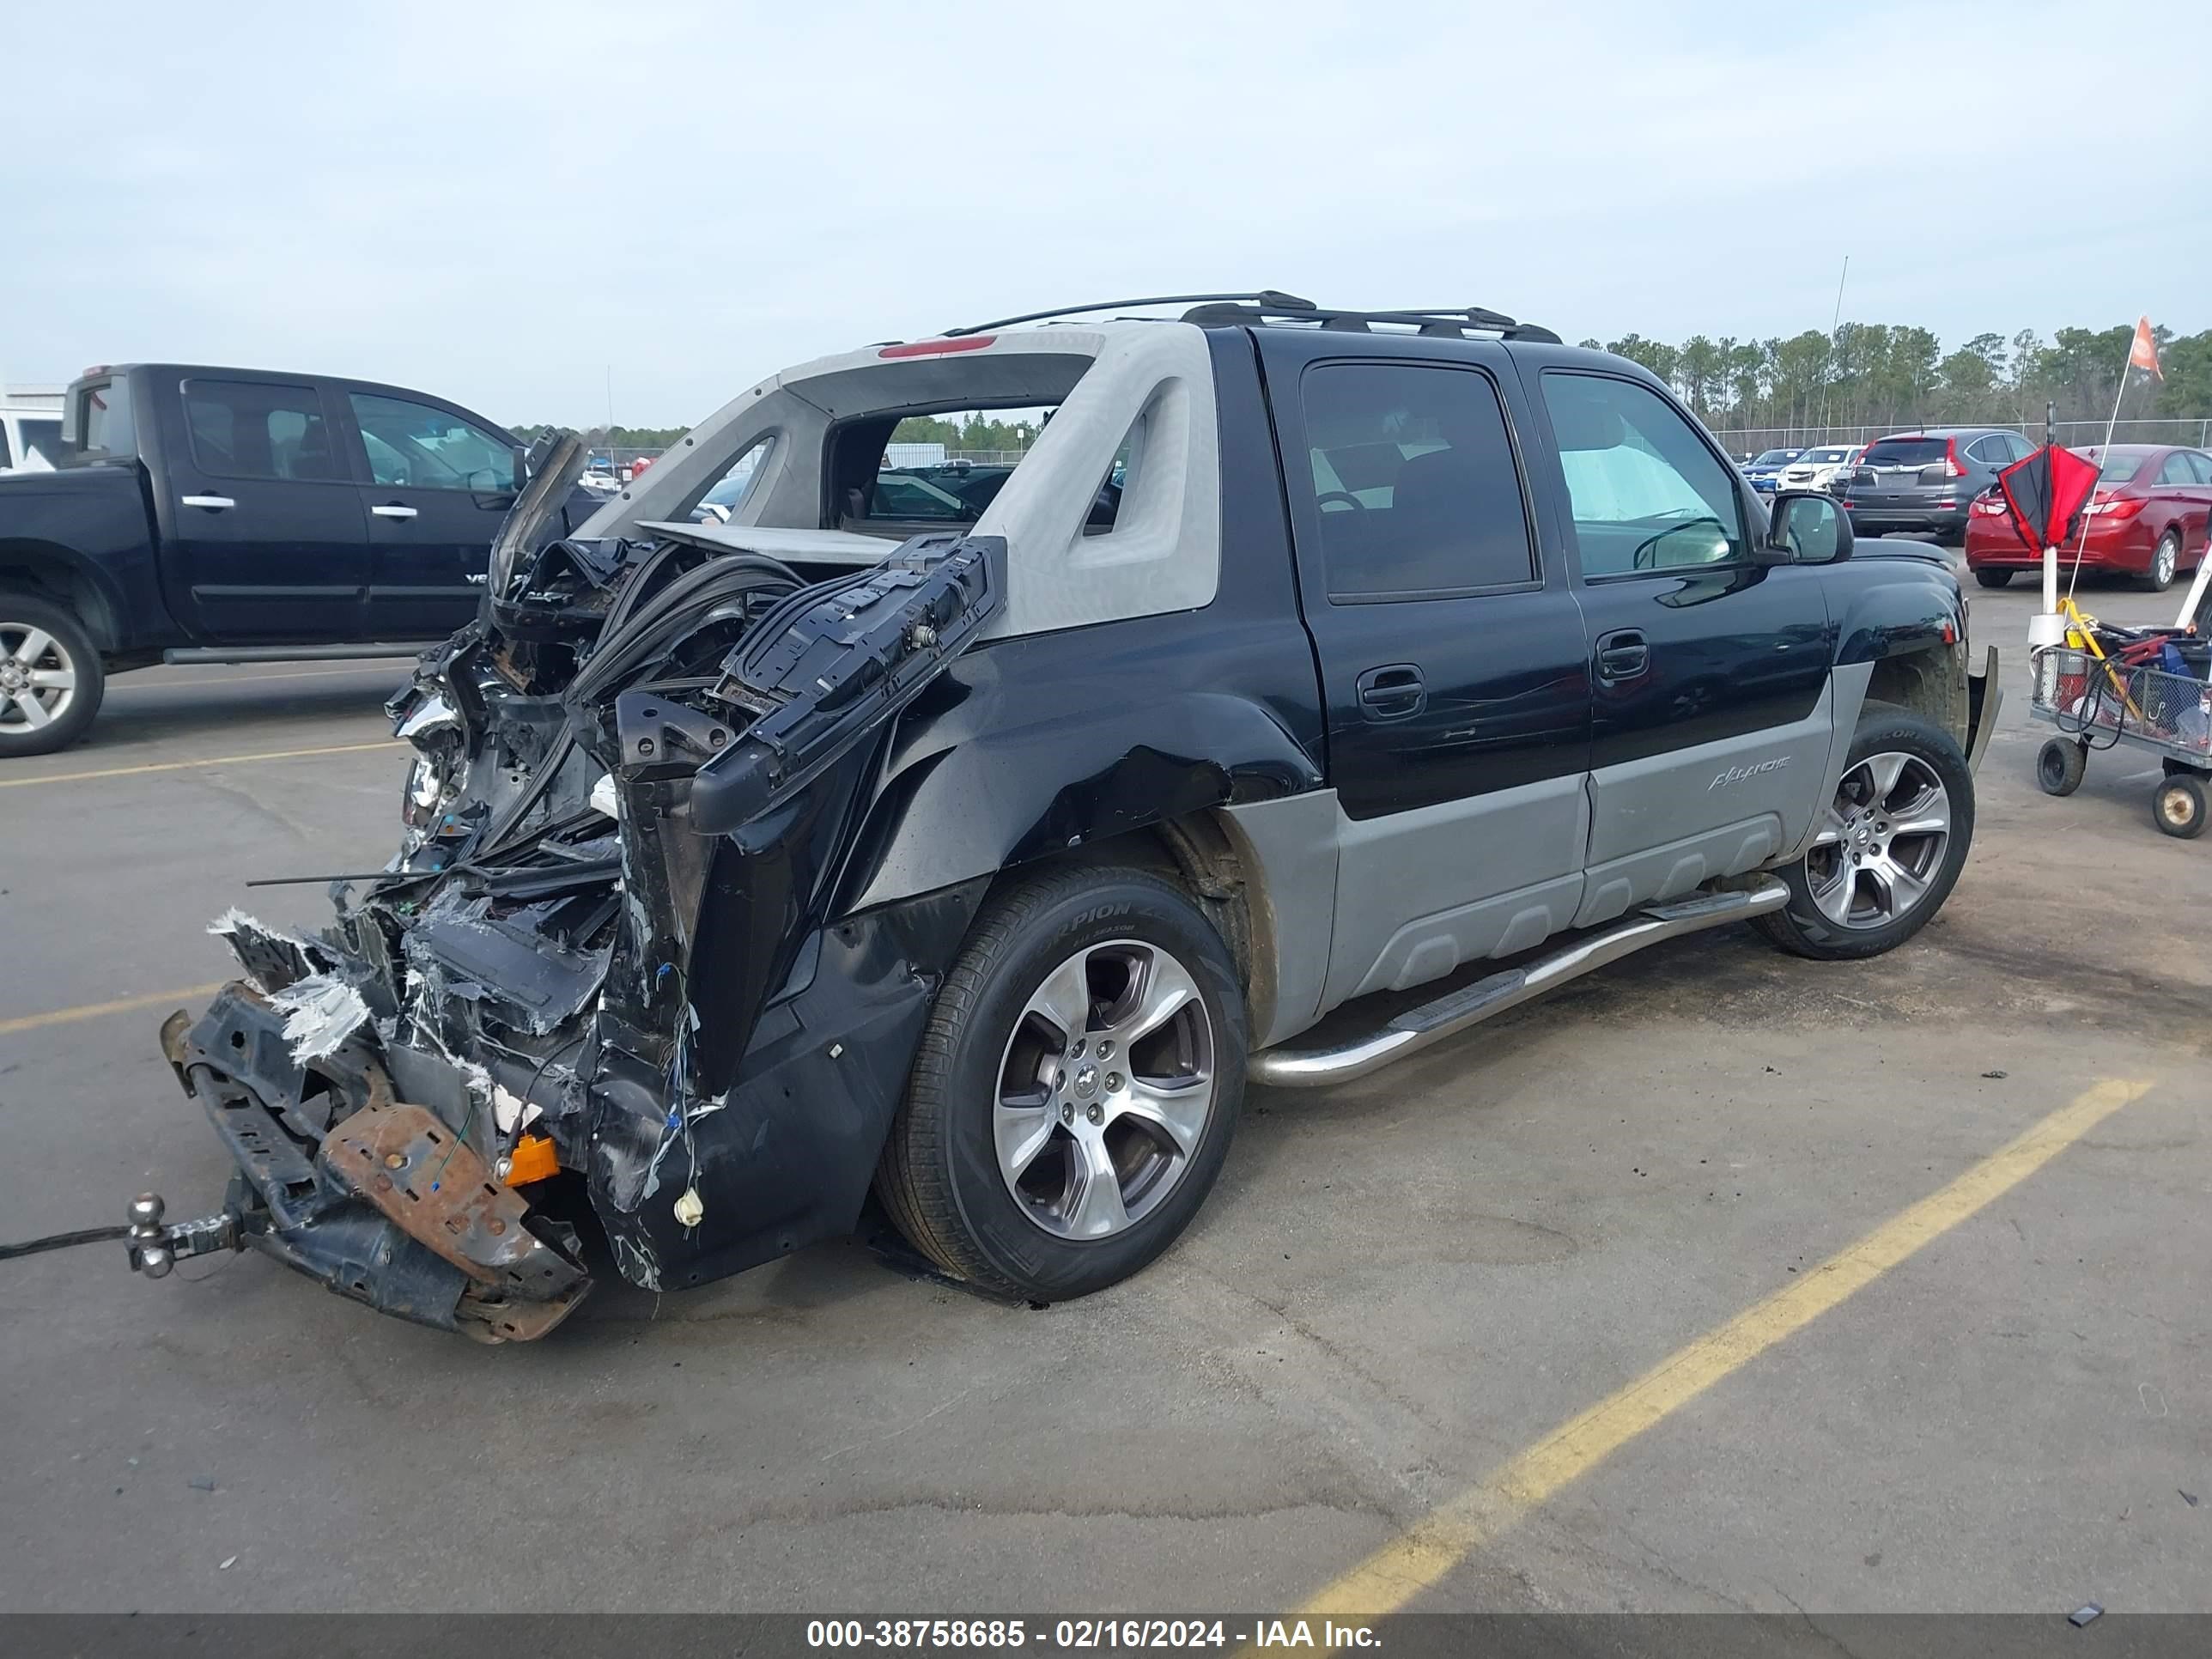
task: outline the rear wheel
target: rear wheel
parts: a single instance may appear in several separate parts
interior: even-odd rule
[[[2162,833],[2179,838],[2193,839],[2204,834],[2207,820],[2207,797],[2203,786],[2196,776],[2185,775],[2168,777],[2153,797],[2153,820]]]
[[[2180,555],[2180,538],[2178,530],[2170,530],[2161,537],[2154,549],[2150,567],[2147,572],[2136,578],[2137,586],[2150,592],[2163,592],[2172,585],[2178,570]]]
[[[104,692],[104,672],[98,651],[77,619],[68,611],[48,601],[16,592],[0,592],[0,759],[40,755],[59,750],[78,738],[94,720]]]
[[[2008,586],[2014,573],[2008,569],[1984,568],[1976,569],[1973,573],[1976,580],[1982,587],[1990,589],[2001,589]]]
[[[1971,845],[1975,807],[1972,777],[1957,745],[1946,731],[1902,707],[1870,702],[1864,709],[1845,763],[1810,848],[1802,860],[1778,872],[1790,890],[1789,903],[1752,923],[1770,940],[1794,954],[1826,960],[1856,959],[1881,954],[1911,938],[1935,915],[1954,884]]]
[[[877,1178],[878,1193],[908,1240],[952,1274],[1037,1301],[1068,1298],[1105,1287],[1139,1270],[1176,1238],[1204,1201],[1224,1158],[1243,1093],[1247,1038],[1243,995],[1233,963],[1218,934],[1180,890],[1149,872],[1111,868],[1049,873],[1024,881],[989,902],[939,994]]]
[[[2086,770],[2087,750],[2080,743],[2063,738],[2048,738],[2039,751],[2036,765],[2037,781],[2045,793],[2058,798],[2071,794],[2079,786]]]

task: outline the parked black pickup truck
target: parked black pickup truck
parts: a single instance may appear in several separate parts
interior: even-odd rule
[[[329,377],[175,365],[129,365],[89,371],[68,390],[61,460],[53,471],[0,475],[0,759],[55,750],[80,737],[97,714],[106,674],[154,663],[410,654],[467,623],[478,607],[488,549],[519,485],[517,440],[483,417],[422,392]],[[580,491],[580,519],[599,503]]]
[[[549,459],[499,538],[481,616],[424,661],[392,712],[416,750],[387,871],[337,889],[337,922],[316,937],[223,918],[246,977],[162,1028],[163,1048],[238,1167],[221,1211],[173,1223],[154,1194],[133,1206],[132,1262],[158,1277],[182,1254],[250,1247],[379,1310],[495,1342],[544,1334],[589,1289],[578,1224],[595,1217],[624,1279],[652,1290],[699,1285],[855,1226],[869,1199],[939,1268],[1011,1297],[1067,1298],[1136,1272],[1188,1224],[1220,1170],[1248,1079],[1291,1088],[1360,1077],[1642,946],[1739,921],[1805,958],[1870,957],[1908,940],[1942,905],[1969,852],[1977,758],[1997,692],[1968,671],[1966,600],[1942,556],[1917,543],[1859,541],[1831,497],[1784,490],[1769,508],[1662,384],[1641,368],[1492,313],[1357,313],[1266,295],[1201,302],[1178,318],[983,326],[820,359],[749,388],[574,535],[539,547],[538,517],[565,486]],[[985,503],[881,486],[886,444],[905,416],[982,408],[1041,410],[1038,440]],[[1484,975],[1358,1022],[1346,1006],[1488,962]],[[690,521],[702,495],[741,476],[726,523]]]

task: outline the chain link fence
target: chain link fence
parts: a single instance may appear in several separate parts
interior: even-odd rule
[[[1820,425],[1775,428],[1714,428],[1714,434],[1730,453],[1751,457],[1774,448],[1800,449],[1825,446],[1859,446],[1885,436],[1917,430],[1910,422],[1871,425]],[[2212,447],[2212,420],[2169,417],[2123,419],[2113,431],[2115,443],[2178,445],[2201,448]],[[2060,445],[2078,448],[2100,445],[2106,441],[2106,422],[2087,420],[2056,422],[2051,434]],[[2037,445],[2045,440],[2045,422],[1999,419],[1983,421],[1949,421],[1929,425],[1999,427],[2019,432]]]

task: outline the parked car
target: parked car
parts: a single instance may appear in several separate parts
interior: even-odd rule
[[[2008,428],[1945,427],[1885,436],[1870,443],[1856,465],[1839,484],[1840,498],[1857,532],[1880,534],[1893,531],[1931,532],[1940,540],[1963,540],[1972,502],[1990,487],[2000,470],[2031,453],[2035,446]]]
[[[0,400],[0,474],[17,470],[42,471],[52,467],[60,453],[61,414],[40,404],[21,404]]]
[[[417,391],[355,380],[221,368],[141,364],[91,370],[68,389],[55,469],[0,477],[0,759],[45,753],[75,741],[94,721],[108,674],[157,662],[343,658],[416,653],[475,614],[493,535],[514,499],[520,451],[510,434],[459,406]]]
[[[1763,495],[1775,494],[1782,471],[1804,452],[1795,448],[1774,448],[1765,451],[1745,465],[1741,470],[1755,490]]]
[[[1262,295],[1162,319],[993,327],[819,359],[747,391],[527,571],[495,557],[483,614],[423,663],[394,717],[416,750],[396,857],[313,939],[230,915],[222,924],[249,977],[163,1039],[239,1168],[232,1206],[173,1225],[151,1195],[135,1210],[134,1259],[158,1274],[183,1253],[251,1246],[371,1307],[495,1341],[542,1334],[592,1282],[554,1194],[586,1195],[624,1279],[653,1290],[697,1285],[855,1227],[871,1189],[912,1245],[951,1274],[1033,1301],[1080,1296],[1134,1273],[1188,1226],[1220,1171],[1248,1079],[1290,1088],[1359,1077],[1648,943],[1743,920],[1801,957],[1863,959],[1911,938],[1951,890],[1974,830],[1973,763],[1998,694],[1967,672],[1966,606],[1947,561],[1917,542],[1857,542],[1831,497],[1785,492],[1769,511],[1666,385],[1639,367],[1486,311],[1403,322]],[[973,526],[902,520],[909,495],[870,496],[898,419],[995,404],[1059,409]],[[1314,1038],[1330,1010],[1500,957],[1488,977]],[[688,522],[693,503],[750,456],[754,481],[724,525]],[[500,545],[536,539],[537,479]],[[1109,522],[1097,487],[1128,456]]]
[[[1805,449],[1784,468],[1778,479],[1778,488],[1792,489],[1815,489],[1832,492],[1839,476],[1856,467],[1864,453],[1863,446],[1823,446]]]
[[[2082,452],[2100,466],[2098,483],[2086,508],[2080,538],[2060,550],[2069,565],[2078,551],[2083,568],[2132,574],[2142,587],[2163,592],[2179,573],[2193,571],[2207,554],[2208,520],[2212,520],[2212,454],[2186,447],[2142,445],[2118,445]],[[2002,587],[2016,571],[2040,569],[2042,549],[2024,544],[1998,491],[1993,489],[1972,501],[1964,544],[1967,565],[1983,587]]]

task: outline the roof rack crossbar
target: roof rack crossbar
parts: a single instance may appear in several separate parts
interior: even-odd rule
[[[1266,290],[1252,293],[1161,295],[1060,307],[942,331],[944,337],[957,337],[1018,324],[1121,308],[1176,304],[1182,305],[1247,301],[1273,310],[1300,313],[1315,309],[1312,302],[1279,291]]]

